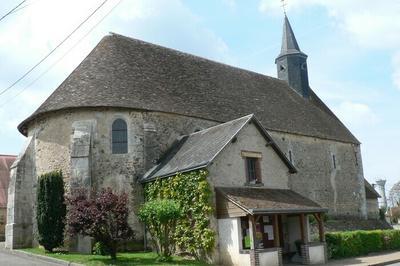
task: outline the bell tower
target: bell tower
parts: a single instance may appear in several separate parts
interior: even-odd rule
[[[277,58],[275,60],[277,67],[277,74],[279,79],[287,81],[290,87],[305,98],[309,98],[309,86],[307,64],[307,55],[301,51],[299,47],[287,16],[285,15],[283,29],[283,33],[281,51]]]

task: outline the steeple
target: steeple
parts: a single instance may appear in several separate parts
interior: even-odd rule
[[[301,51],[298,44],[289,21],[285,13],[284,21],[281,51],[275,61],[277,65],[278,78],[287,81],[289,85],[297,92],[304,97],[307,98],[309,97],[309,87],[307,65],[307,55]]]

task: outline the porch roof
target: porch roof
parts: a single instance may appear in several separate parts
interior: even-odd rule
[[[218,195],[218,199],[223,200],[223,198],[231,202],[241,209],[250,214],[272,214],[283,213],[287,214],[296,213],[319,213],[328,211],[313,201],[289,189],[275,189],[256,187],[217,187],[216,191]]]

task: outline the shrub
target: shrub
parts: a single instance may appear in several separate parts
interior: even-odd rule
[[[100,255],[104,256],[106,255],[110,255],[110,253],[106,245],[101,242],[96,242],[93,247],[92,249],[92,253],[95,255]]]
[[[68,212],[67,219],[69,232],[72,236],[78,234],[93,237],[97,242],[101,242],[109,253],[112,259],[116,259],[117,247],[118,241],[128,239],[134,234],[128,224],[128,217],[129,213],[128,206],[128,197],[126,193],[119,194],[114,194],[110,187],[102,190],[98,193],[92,192],[90,198],[85,190],[75,190],[68,198]]]
[[[171,256],[173,252],[175,244],[175,240],[174,236],[176,227],[176,221],[180,218],[182,214],[181,210],[179,206],[175,201],[171,200],[165,200],[155,199],[157,200],[150,201],[144,204],[139,211],[139,219],[146,224],[149,230],[152,237],[153,242],[157,250],[157,252],[160,256],[162,260],[168,260]]]
[[[394,230],[383,230],[363,231],[358,231],[338,232],[326,233],[326,241],[328,249],[328,256],[331,258],[340,258],[357,256],[362,255],[367,255],[368,253],[389,250],[396,250],[400,249],[400,231]]]
[[[64,199],[64,183],[61,171],[54,171],[42,175],[38,177],[37,200],[37,206],[36,215],[38,231],[38,243],[44,247],[46,251],[52,252],[53,249],[62,245],[64,240],[64,231],[65,225],[66,207]]]
[[[386,230],[382,232],[384,232],[384,237],[383,235],[384,242],[383,240],[385,250],[400,250],[400,230]]]
[[[153,182],[150,182],[145,185],[145,197],[147,201],[158,199],[171,199],[178,203],[182,211],[182,218],[177,221],[175,236],[176,244],[180,251],[188,253],[198,259],[205,259],[210,251],[212,251],[215,243],[215,233],[210,227],[210,218],[213,212],[211,197],[212,193],[207,178],[208,172],[204,169],[190,172],[178,174],[169,178],[159,179]]]
[[[379,216],[380,220],[385,220],[385,218],[386,208],[382,208],[384,207],[380,208],[379,209]]]

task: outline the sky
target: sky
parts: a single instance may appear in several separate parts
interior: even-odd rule
[[[283,13],[280,0],[108,0],[99,11],[48,58],[25,78],[0,96],[0,154],[18,154],[26,140],[17,130],[17,125],[35,111],[39,106],[73,70],[105,35],[113,32],[176,49],[210,59],[275,77],[276,73],[274,59],[279,53],[282,33]],[[380,179],[387,179],[387,189],[400,180],[400,170],[396,166],[400,161],[398,154],[400,147],[400,18],[400,0],[287,0],[286,10],[301,50],[307,54],[310,85],[313,89],[362,143],[362,153],[365,177],[371,182]],[[7,88],[54,48],[105,0],[28,0],[25,7],[0,21],[0,92]],[[21,0],[1,0],[0,5],[0,17],[18,4]]]

